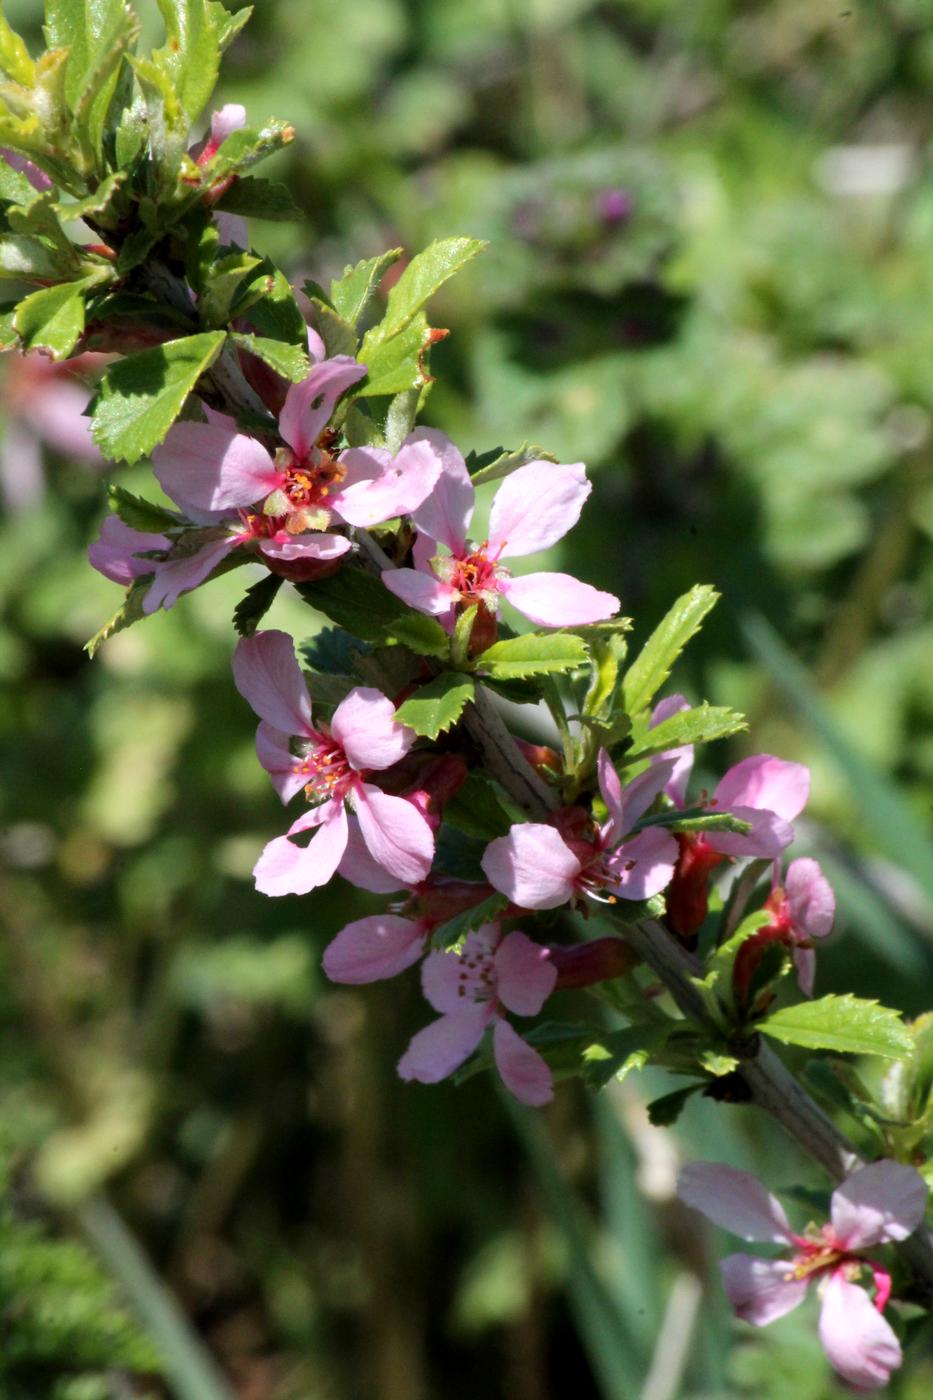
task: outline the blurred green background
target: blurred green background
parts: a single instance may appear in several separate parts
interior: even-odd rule
[[[570,1084],[535,1118],[506,1106],[488,1077],[431,1089],[397,1083],[393,1064],[426,1013],[414,976],[359,991],[326,986],[319,951],[345,921],[377,906],[338,883],[311,899],[270,901],[254,893],[248,871],[284,818],[252,751],[253,718],[230,684],[231,613],[244,585],[235,573],[110,643],[92,665],[81,646],[117,604],[117,589],[88,569],[83,552],[104,511],[101,471],[55,452],[49,381],[8,362],[0,389],[4,422],[0,651],[4,783],[0,875],[0,1394],[13,1400],[96,1400],[213,1394],[161,1323],[162,1287],[175,1297],[242,1400],[588,1400],[825,1399],[841,1396],[816,1343],[814,1305],[758,1334],[730,1321],[714,1262],[732,1246],[671,1200],[678,1159],[699,1155],[764,1169],[771,1187],[824,1184],[753,1111],[694,1100],[673,1134],[648,1126],[643,1103],[677,1084],[651,1073],[592,1099]],[[299,138],[276,162],[307,216],[302,227],[253,224],[252,237],[293,275],[326,280],[360,257],[454,233],[486,237],[491,249],[437,300],[432,319],[453,332],[435,351],[427,419],[476,450],[531,440],[591,468],[593,500],[554,562],[620,594],[642,638],[678,593],[697,580],[719,584],[726,597],[678,676],[681,690],[747,711],[753,747],[811,763],[815,789],[798,847],[818,854],[839,890],[839,931],[821,957],[817,990],[853,990],[920,1013],[930,984],[930,921],[922,889],[931,798],[933,446],[933,187],[929,179],[933,37],[929,0],[472,0],[264,0],[232,51],[218,99],[294,121]],[[890,1393],[917,1400],[933,1391],[933,1364],[916,1352]],[[268,621],[306,636],[315,619],[283,592]],[[40,4],[8,0],[5,14],[39,44]],[[127,1238],[140,1242],[153,1270],[133,1271]],[[565,992],[558,1015],[592,1014]]]

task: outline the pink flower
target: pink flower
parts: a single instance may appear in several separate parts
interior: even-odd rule
[[[393,703],[372,687],[355,687],[338,706],[329,726],[313,723],[309,696],[288,635],[280,631],[265,631],[240,641],[232,658],[236,687],[262,719],[257,731],[257,752],[283,802],[288,802],[302,787],[314,806],[295,821],[286,835],[267,844],[254,870],[257,890],[270,895],[301,894],[326,883],[342,864],[349,842],[348,804],[370,857],[402,885],[416,883],[426,877],[433,859],[434,841],[430,826],[415,806],[403,798],[389,795],[367,781],[370,772],[386,769],[403,757],[415,739],[413,732],[395,721]],[[309,830],[316,832],[307,846],[299,846],[289,838]]]
[[[583,624],[607,619],[619,609],[619,599],[564,574],[544,572],[515,578],[499,561],[548,549],[576,523],[590,490],[583,464],[559,465],[543,461],[527,463],[505,479],[492,502],[488,539],[478,546],[466,539],[473,513],[475,491],[460,452],[442,433],[432,429],[418,429],[409,440],[429,445],[444,465],[434,492],[411,513],[419,532],[414,551],[415,568],[383,572],[383,580],[388,588],[416,610],[435,615],[450,629],[457,609],[479,604],[495,616],[501,595],[534,623],[557,627]]]
[[[0,457],[0,489],[5,507],[17,513],[37,506],[43,497],[43,444],[62,456],[96,466],[102,463],[101,455],[91,436],[90,419],[84,416],[90,394],[80,375],[98,373],[108,358],[93,352],[56,363],[42,353],[7,354],[0,393],[5,421]]]
[[[677,1186],[679,1198],[722,1228],[747,1240],[790,1245],[790,1257],[767,1259],[740,1254],[729,1256],[721,1264],[725,1289],[738,1317],[762,1327],[793,1310],[803,1299],[811,1281],[817,1282],[823,1300],[818,1335],[832,1366],[852,1385],[865,1391],[883,1386],[902,1361],[899,1340],[881,1315],[890,1295],[891,1277],[861,1252],[876,1245],[903,1240],[919,1226],[924,1214],[928,1186],[912,1167],[885,1160],[860,1168],[831,1194],[831,1222],[819,1228],[811,1224],[802,1236],[792,1232],[780,1203],[751,1175],[723,1164],[696,1162],[683,1168]],[[867,1272],[876,1289],[874,1304],[856,1281]]]
[[[435,1084],[453,1073],[479,1045],[488,1026],[492,1026],[494,1061],[507,1088],[523,1103],[538,1107],[553,1098],[552,1075],[544,1059],[518,1035],[505,1018],[506,1010],[519,1015],[536,1015],[555,986],[557,975],[546,950],[517,930],[503,939],[497,925],[489,923],[467,937],[462,952],[433,952],[425,960],[422,970],[423,991],[430,1004],[442,1015],[414,1036],[400,1062],[397,1070],[403,1079]]]
[[[606,750],[600,750],[598,761],[598,784],[609,814],[607,821],[598,826],[580,809],[567,809],[557,817],[557,824],[525,823],[514,826],[508,835],[489,843],[481,865],[491,884],[523,909],[549,909],[605,888],[614,897],[641,901],[663,890],[672,877],[678,846],[672,834],[661,827],[649,827],[627,840],[622,839],[654,802],[670,775],[671,765],[658,764],[648,769],[623,789]]]
[[[246,110],[244,106],[231,103],[212,113],[210,135],[191,152],[199,166],[204,166],[212,159],[228,136],[244,127],[246,122]],[[221,245],[236,246],[246,250],[249,246],[249,241],[246,221],[240,216],[219,211],[214,214],[214,221],[218,230]],[[233,181],[229,177],[210,191],[209,198],[211,202],[221,196]]]
[[[116,515],[110,515],[102,522],[99,538],[88,547],[88,558],[93,567],[107,578],[128,588],[135,579],[152,573],[155,566],[152,559],[138,557],[142,551],[168,550],[172,543],[166,535],[140,532],[128,526]]]
[[[733,969],[733,984],[739,997],[746,999],[752,977],[768,944],[778,941],[791,949],[800,986],[807,996],[812,995],[815,969],[815,954],[811,940],[826,936],[832,929],[835,913],[835,896],[817,861],[811,858],[798,858],[789,864],[783,889],[778,882],[780,864],[775,862],[774,885],[764,907],[771,915],[771,921],[747,940],[740,949]]]

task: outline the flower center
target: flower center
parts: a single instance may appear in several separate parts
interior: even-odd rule
[[[459,998],[474,1002],[488,1002],[494,1000],[496,988],[495,966],[491,954],[481,950],[466,948],[461,956],[458,977],[457,994]]]
[[[455,589],[465,607],[475,604],[483,604],[492,611],[496,610],[502,580],[508,576],[507,571],[498,564],[500,550],[490,559],[488,542],[484,542],[481,546],[462,556],[439,556],[432,561],[435,575]]]
[[[303,751],[298,755],[293,771],[306,779],[304,791],[309,802],[318,803],[329,800],[341,800],[347,796],[358,774],[351,767],[340,744],[328,735],[320,734],[313,740],[298,742]]]
[[[281,474],[281,484],[265,498],[263,513],[277,522],[277,529],[283,528],[290,534],[299,534],[308,529],[326,529],[331,521],[328,498],[346,476],[346,467],[335,458],[325,446],[317,446],[305,458],[297,459],[288,448],[280,448],[276,455],[276,463]]]

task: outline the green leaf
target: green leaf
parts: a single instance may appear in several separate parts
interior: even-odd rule
[[[475,486],[504,478],[519,468],[533,461],[543,461],[556,462],[557,458],[540,446],[524,442],[519,448],[512,450],[498,448],[478,459],[472,452],[465,460]]]
[[[500,640],[479,655],[475,662],[477,669],[488,672],[493,679],[516,679],[537,674],[568,671],[584,665],[588,655],[585,643],[578,637],[563,633],[540,634],[532,633],[518,637]]]
[[[165,24],[166,46],[153,52],[153,60],[169,75],[189,124],[196,120],[206,105],[216,84],[219,70],[220,40],[215,6],[207,0],[156,0]]]
[[[43,350],[48,352],[54,360],[65,360],[73,351],[85,328],[85,294],[90,284],[87,278],[50,287],[31,294],[20,303],[14,317],[14,327],[25,350]]]
[[[224,183],[232,176],[239,176],[244,171],[291,143],[296,132],[290,124],[271,118],[261,129],[242,128],[231,133],[223,142],[212,159],[201,168],[203,185],[208,189]]]
[[[386,272],[402,255],[402,248],[394,248],[374,257],[345,268],[342,277],[331,282],[330,299],[336,312],[353,327],[357,328],[362,316]]]
[[[898,1011],[884,1006],[873,1000],[862,999],[848,994],[830,995],[782,1009],[756,1024],[757,1030],[784,1043],[842,1053],[872,1055],[899,1060],[910,1054],[913,1047],[912,1038]]]
[[[462,912],[438,926],[432,934],[431,943],[434,948],[447,948],[457,943],[470,932],[497,917],[508,904],[508,898],[498,893],[494,893],[471,908]],[[483,887],[478,885],[476,891],[481,892]]]
[[[385,318],[367,336],[373,345],[395,338],[411,323],[431,296],[451,277],[459,271],[487,245],[483,241],[465,237],[457,237],[435,241],[411,261],[389,293]]]
[[[283,582],[282,578],[273,574],[268,574],[249,588],[234,610],[233,619],[234,628],[241,637],[249,637],[253,636],[260,622],[274,601]]]
[[[720,994],[727,1005],[732,1005],[731,988],[734,965],[740,949],[745,942],[762,928],[771,922],[772,916],[768,911],[759,909],[744,918],[732,936],[711,954],[706,963],[703,978],[691,978],[695,985],[707,992],[715,991]]]
[[[591,1038],[594,1042],[583,1054],[583,1077],[592,1089],[603,1088],[613,1077],[621,1083],[633,1070],[639,1070],[649,1063],[656,1051],[662,1048],[676,1025],[672,1020],[669,1024],[657,1023],[632,1026]]]
[[[303,289],[310,302],[310,323],[319,334],[324,342],[326,352],[329,357],[339,354],[355,357],[359,346],[358,336],[353,326],[334,310],[315,283],[306,281]]]
[[[710,585],[697,585],[677,601],[649,638],[639,655],[627,672],[623,682],[623,691],[626,711],[631,715],[635,715],[649,704],[656,693],[668,678],[673,664],[689,641],[697,632],[706,616],[720,597]]]
[[[17,82],[27,88],[32,88],[35,83],[35,65],[21,36],[13,30],[0,9],[0,69]]]
[[[417,690],[396,712],[396,720],[414,730],[419,736],[435,739],[439,733],[444,732],[459,720],[464,708],[473,698],[475,685],[472,677],[455,672],[444,672]]]
[[[670,1127],[676,1122],[689,1099],[706,1086],[702,1083],[695,1083],[662,1096],[650,1102],[646,1107],[650,1123],[655,1126]]]
[[[84,648],[92,660],[102,644],[112,636],[134,624],[145,616],[142,605],[145,596],[152,582],[151,574],[135,579],[127,593],[124,601],[114,614],[86,644]]]
[[[393,395],[412,389],[419,389],[430,381],[423,363],[423,356],[432,344],[432,332],[423,313],[419,313],[399,334],[386,342],[369,331],[364,338],[358,354],[359,360],[367,365],[368,377],[355,392],[362,397]]]
[[[415,426],[421,396],[417,387],[397,393],[392,399],[386,414],[384,434],[385,446],[393,455],[397,453],[405,439]]]
[[[202,374],[214,363],[224,344],[225,336],[221,330],[183,338],[127,357],[109,368],[100,383],[93,405],[93,437],[106,456],[132,463],[151,452],[164,438]]]
[[[23,173],[14,169],[6,160],[0,159],[0,200],[5,202],[23,205],[27,205],[35,198],[35,189]]]
[[[107,492],[110,506],[123,522],[133,529],[147,533],[163,533],[168,529],[178,528],[179,523],[178,517],[170,511],[141,497],[134,495],[124,488],[117,485],[109,485]]]
[[[635,764],[651,755],[683,745],[693,745],[725,737],[746,730],[748,726],[744,716],[727,707],[712,706],[705,702],[701,705],[678,712],[645,732],[636,743],[635,751],[624,756],[625,765]]]
[[[337,575],[311,583],[297,585],[297,590],[302,597],[340,627],[367,642],[382,643],[400,642],[419,654],[446,657],[449,647],[449,639],[441,626],[433,619],[410,608],[389,591],[380,579],[356,569],[343,568]]]
[[[302,219],[303,215],[286,186],[260,177],[244,176],[236,179],[214,204],[214,209],[246,217],[264,219],[270,221],[285,221]]]
[[[238,347],[258,357],[278,374],[296,384],[306,378],[310,372],[310,364],[307,354],[301,347],[282,341],[235,332],[230,337]]]
[[[284,275],[269,259],[265,259],[253,276],[234,301],[231,314],[236,317],[244,314],[243,297],[250,296],[246,317],[260,336],[283,341],[299,346],[303,351],[307,351],[307,326],[303,315],[298,306],[293,289]],[[251,296],[258,286],[258,296]]]
[[[14,233],[0,236],[0,277],[31,281],[58,281],[63,278],[74,278],[75,259],[63,255],[60,251],[38,237]]]
[[[138,34],[138,23],[131,9],[119,0],[46,0],[46,32],[50,47],[61,47],[69,50],[65,79],[65,98],[77,117],[82,142],[92,154],[99,154],[107,113],[117,85],[121,56]]]
[[[494,783],[482,773],[474,770],[470,772],[453,797],[444,805],[444,820],[466,834],[486,842],[508,833],[512,825],[512,818],[500,801]]]

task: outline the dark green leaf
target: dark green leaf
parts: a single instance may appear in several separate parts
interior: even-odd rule
[[[475,658],[478,670],[486,671],[496,680],[520,679],[535,674],[568,671],[586,664],[587,648],[579,637],[563,633],[531,634],[499,641]]]
[[[327,627],[300,643],[298,649],[304,663],[314,670],[336,675],[349,674],[354,668],[356,655],[360,652],[370,652],[370,646],[340,627]]]
[[[410,727],[420,736],[434,739],[458,721],[467,703],[473,699],[474,683],[472,677],[454,672],[444,672],[419,688],[396,712],[396,720]]]
[[[110,506],[123,522],[133,529],[147,533],[163,533],[168,529],[177,528],[179,522],[178,517],[168,510],[132,493],[117,485],[109,485],[107,494]]]
[[[511,829],[512,819],[499,800],[493,783],[481,773],[474,770],[469,773],[464,782],[444,807],[444,821],[450,823],[464,833],[487,842],[505,834]]]
[[[909,1030],[903,1023],[900,1012],[871,1000],[862,999],[848,994],[832,995],[781,1009],[755,1025],[761,1032],[784,1043],[843,1053],[872,1055],[899,1060],[912,1052],[913,1043]]]
[[[245,176],[236,179],[215,203],[214,208],[223,212],[272,221],[288,221],[302,218],[302,212],[295,203],[289,191],[285,185],[259,177]]]
[[[678,1119],[689,1098],[704,1087],[704,1083],[696,1083],[674,1091],[655,1099],[647,1105],[648,1118],[653,1126],[671,1127]]]
[[[652,1060],[654,1052],[663,1047],[675,1026],[672,1021],[668,1024],[653,1023],[626,1027],[621,1030],[590,1037],[593,1043],[584,1051],[582,1068],[584,1080],[594,1089],[601,1088],[614,1078],[621,1082],[632,1070],[639,1070]]]
[[[626,711],[633,716],[646,707],[669,676],[672,666],[686,645],[699,629],[704,619],[715,604],[719,596],[710,585],[697,585],[677,601],[649,638],[639,655],[624,677],[623,690]]]
[[[297,585],[297,590],[303,598],[337,624],[365,641],[377,643],[400,642],[422,655],[446,656],[449,646],[448,636],[435,620],[408,607],[393,595],[379,579],[355,569],[344,568],[337,575],[312,583]]]
[[[403,250],[397,247],[371,259],[366,259],[353,266],[347,266],[341,277],[331,283],[330,300],[337,313],[354,328],[358,327],[359,322],[387,269],[401,257]]]
[[[474,484],[479,485],[504,478],[520,467],[534,461],[543,461],[556,462],[557,458],[540,446],[524,442],[515,450],[496,449],[480,458],[471,453],[466,460]]]
[[[432,934],[432,946],[436,948],[445,948],[454,945],[469,933],[497,917],[508,904],[507,897],[495,892],[471,908],[455,916],[437,927]],[[477,892],[481,893],[483,886],[477,885]]]
[[[134,580],[121,606],[96,634],[84,646],[90,658],[94,658],[101,645],[112,636],[134,624],[145,616],[142,606],[144,598],[152,582],[151,574]]]
[[[260,622],[274,601],[283,582],[282,578],[273,574],[269,574],[259,580],[249,588],[234,610],[233,619],[234,628],[240,636],[247,637],[253,636]]]
[[[93,403],[94,438],[106,456],[132,463],[151,452],[164,438],[202,374],[211,366],[221,351],[226,337],[221,330],[184,338],[129,356],[110,367],[102,379]]]

